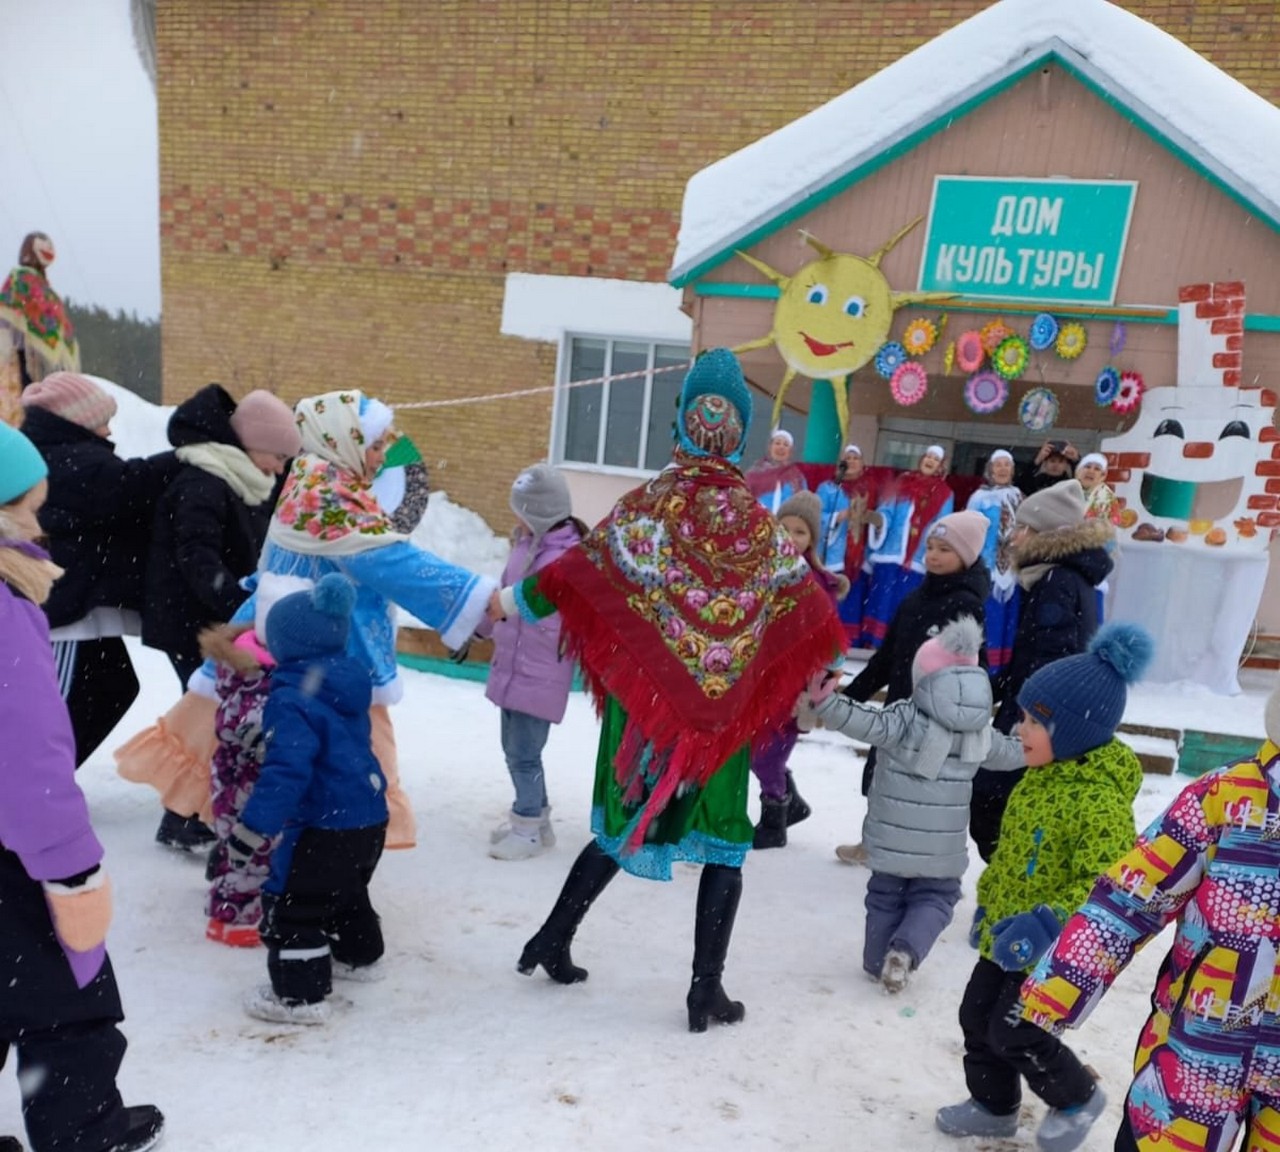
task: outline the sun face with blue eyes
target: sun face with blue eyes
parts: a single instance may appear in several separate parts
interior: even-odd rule
[[[796,275],[779,284],[780,296],[774,314],[773,338],[784,361],[798,374],[817,379],[831,379],[846,376],[869,361],[888,337],[894,312],[891,290],[882,272],[870,262],[858,256],[834,253],[804,266]]]
[[[917,218],[869,258],[835,252],[806,232],[802,232],[805,242],[821,256],[789,277],[743,251],[736,253],[779,288],[770,334],[734,348],[738,353],[775,344],[787,368],[776,395],[772,415],[774,426],[778,423],[786,390],[796,375],[831,381],[842,434],[848,429],[846,378],[871,360],[889,335],[895,309],[905,305],[952,298],[950,293],[894,292],[879,267],[882,258],[919,222]]]

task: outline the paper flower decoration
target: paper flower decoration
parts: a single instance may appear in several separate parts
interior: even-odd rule
[[[894,370],[890,382],[891,394],[897,403],[904,406],[914,405],[925,397],[928,386],[928,378],[925,370],[919,363],[908,360],[902,363]]]
[[[987,370],[972,375],[965,384],[964,399],[967,407],[976,414],[982,415],[992,414],[1004,406],[1009,396],[1009,386],[1007,381],[995,371]]]
[[[1138,409],[1145,386],[1144,380],[1141,374],[1135,371],[1126,371],[1120,375],[1118,392],[1111,405],[1112,409],[1117,413],[1126,414]]]
[[[981,367],[985,354],[981,333],[975,330],[967,330],[956,339],[956,362],[963,372],[969,373],[977,371]]]
[[[900,342],[890,341],[882,345],[875,357],[875,366],[878,373],[885,379],[891,379],[896,371],[907,359],[907,351]]]
[[[1053,346],[1059,331],[1059,327],[1055,318],[1047,313],[1040,313],[1033,319],[1029,334],[1029,343],[1031,348],[1037,351],[1043,351]]]
[[[1063,359],[1074,360],[1082,354],[1087,344],[1087,333],[1081,324],[1072,322],[1064,325],[1060,328],[1055,345],[1057,355]]]
[[[981,329],[981,338],[984,350],[989,354],[993,354],[1000,344],[1009,337],[1015,334],[1002,320],[993,320]]]
[[[1127,329],[1123,321],[1116,321],[1112,333],[1109,344],[1109,350],[1112,357],[1118,356],[1125,346],[1127,339]]]
[[[936,325],[928,319],[920,318],[911,322],[904,331],[902,342],[910,356],[921,356],[929,352],[934,346],[938,337],[938,330]]]
[[[1121,380],[1119,372],[1113,366],[1106,366],[1099,373],[1095,380],[1094,389],[1095,403],[1099,406],[1109,406],[1115,401],[1119,393]]]
[[[1046,431],[1056,422],[1059,411],[1059,403],[1055,394],[1048,388],[1039,387],[1031,390],[1024,396],[1019,406],[1019,419],[1024,428],[1034,433]]]
[[[943,360],[943,368],[944,374],[950,374],[956,358],[956,341],[951,341],[947,345],[944,351]]]
[[[1029,351],[1027,342],[1017,335],[1009,335],[997,348],[992,357],[994,370],[1007,380],[1017,379],[1025,369],[1029,359]]]

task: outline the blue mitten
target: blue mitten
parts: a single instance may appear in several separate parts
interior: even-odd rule
[[[986,919],[986,908],[979,905],[975,910],[968,936],[968,940],[970,947],[976,950],[980,947],[981,928]]]
[[[1047,951],[1059,934],[1062,926],[1052,909],[1043,903],[1031,911],[1005,918],[993,925],[991,931],[993,943],[993,959],[1003,969],[1010,972],[1022,970],[1037,962]]]

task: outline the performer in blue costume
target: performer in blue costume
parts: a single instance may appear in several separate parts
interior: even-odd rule
[[[1016,511],[1023,498],[1023,492],[1014,485],[1015,462],[1011,453],[1002,448],[992,453],[983,472],[984,485],[971,495],[966,508],[981,513],[988,521],[988,529],[982,555],[991,576],[991,592],[985,605],[985,617],[988,670],[993,676],[1009,662],[1018,618],[1020,591],[1010,560],[1010,543]]]
[[[823,566],[834,572],[842,572],[849,581],[849,590],[837,607],[845,631],[847,648],[851,649],[863,646],[863,617],[870,579],[866,563],[867,530],[871,526],[880,526],[884,521],[877,510],[877,482],[866,470],[861,449],[856,444],[849,444],[844,449],[837,465],[835,478],[820,485],[817,493],[821,506],[821,538],[817,543],[818,556]]]
[[[922,455],[915,471],[900,473],[887,488],[877,509],[883,519],[880,528],[871,527],[868,540],[872,576],[863,622],[864,644],[878,648],[902,599],[922,581],[924,574],[924,552],[929,530],[936,521],[954,510],[954,495],[945,480],[945,451],[940,445],[930,445]]]

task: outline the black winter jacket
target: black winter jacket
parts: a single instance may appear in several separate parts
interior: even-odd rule
[[[25,410],[22,429],[39,450],[48,467],[49,496],[39,515],[48,538],[51,558],[66,571],[55,583],[44,608],[52,628],[72,623],[99,607],[141,610],[154,511],[159,498],[178,471],[179,463],[172,452],[128,460],[116,456],[112,442],[81,426],[41,408],[32,407]]]
[[[146,645],[198,662],[197,633],[209,624],[227,622],[246,597],[238,582],[255,570],[274,506],[272,498],[250,508],[222,478],[184,463],[157,505],[147,572],[142,638]],[[241,447],[229,421],[236,403],[220,385],[211,384],[177,407],[168,426],[169,441],[175,448],[216,442]]]
[[[990,577],[985,564],[979,559],[974,565],[955,574],[938,576],[926,573],[922,582],[903,598],[891,621],[882,645],[871,657],[863,671],[841,691],[855,701],[866,702],[881,688],[887,688],[886,702],[909,699],[913,689],[911,669],[915,653],[924,642],[958,617],[968,615],[983,626],[985,602],[990,592]],[[982,666],[986,665],[985,646],[979,656]]]
[[[1114,532],[1106,520],[1087,520],[1079,525],[1034,535],[1014,551],[1013,562],[1021,577],[1030,566],[1045,564],[1052,566],[1029,587],[1023,589],[1018,623],[1010,660],[993,685],[997,708],[994,724],[999,731],[1009,734],[1021,716],[1016,696],[1026,681],[1036,670],[1062,657],[1083,653],[1097,628],[1096,586],[1103,582],[1114,566],[1104,547]]]

